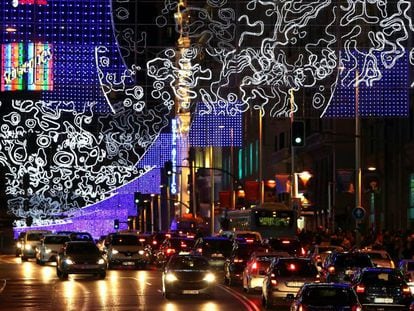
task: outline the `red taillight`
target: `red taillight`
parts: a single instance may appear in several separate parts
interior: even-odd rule
[[[186,248],[187,246],[187,244],[183,243],[181,243],[181,248]]]
[[[365,291],[365,285],[361,284],[360,284],[356,286],[356,292],[361,294],[362,293],[366,292]]]
[[[141,238],[140,237],[139,242],[145,242],[145,238]]]
[[[158,244],[156,240],[155,239],[152,243],[153,245],[157,245]]]
[[[410,295],[411,297],[411,291],[409,287],[407,286],[403,286],[402,291],[403,295]]]
[[[278,285],[277,284],[277,280],[275,279],[271,279],[271,284],[274,286]]]
[[[331,273],[335,273],[335,267],[333,266],[329,266],[328,268],[328,272]]]
[[[304,248],[302,246],[301,248],[301,252],[302,256],[305,256],[306,254],[306,252]]]
[[[201,254],[203,252],[202,248],[197,248],[196,252]]]
[[[252,243],[255,241],[252,239],[246,239],[246,242],[248,243]]]
[[[175,253],[175,249],[169,248],[166,250],[167,255],[169,255]]]
[[[258,267],[257,262],[254,262],[252,265],[252,270],[257,270]]]
[[[307,307],[301,304],[297,307],[297,310],[300,311],[307,311],[308,310]]]
[[[171,238],[171,234],[166,234],[165,237],[167,238]]]
[[[290,244],[290,241],[288,240],[284,240],[283,239],[282,244]]]
[[[351,310],[354,311],[362,311],[362,307],[359,305],[353,305]]]
[[[240,263],[243,262],[243,259],[239,259],[238,258],[234,259],[235,264],[236,263]]]

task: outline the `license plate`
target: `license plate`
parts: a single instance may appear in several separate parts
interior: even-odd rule
[[[135,263],[133,262],[123,262],[122,265],[127,266],[135,265]]]
[[[375,303],[384,303],[389,304],[393,303],[393,298],[386,298],[376,297],[374,300]]]
[[[199,294],[199,291],[197,290],[183,290],[183,294]]]
[[[294,287],[300,287],[305,283],[301,282],[287,282],[287,286]]]

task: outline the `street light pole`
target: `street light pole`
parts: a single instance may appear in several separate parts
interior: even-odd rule
[[[361,130],[359,114],[359,73],[356,69],[355,88],[355,166],[357,175],[356,176],[356,191],[355,202],[356,208],[361,208],[362,187],[361,182],[362,184],[361,156],[361,145],[360,140]],[[360,237],[359,226],[360,220],[356,218],[355,223],[356,246],[359,246],[360,242]]]

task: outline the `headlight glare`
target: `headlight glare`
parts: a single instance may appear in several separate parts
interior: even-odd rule
[[[105,260],[102,258],[100,259],[99,259],[97,263],[100,265],[105,264]]]
[[[74,261],[69,258],[66,258],[64,262],[68,265],[70,265],[74,264]]]
[[[45,251],[46,255],[47,254],[51,253],[52,250],[48,248],[46,248]]]
[[[143,250],[139,250],[139,255],[144,255],[145,252]]]
[[[26,244],[25,247],[26,250],[31,250],[32,248],[33,247],[29,244]]]
[[[207,273],[203,279],[203,280],[208,282],[210,283],[215,281],[215,279],[216,279],[214,274],[212,273]]]
[[[168,282],[173,282],[177,280],[177,278],[174,274],[169,272],[169,274],[168,272],[165,276],[165,281]]]
[[[119,253],[119,251],[115,249],[112,249],[111,253],[114,255]]]

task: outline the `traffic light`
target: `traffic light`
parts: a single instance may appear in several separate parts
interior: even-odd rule
[[[172,174],[173,171],[172,166],[172,161],[166,161],[164,165],[165,172],[167,176],[173,175]]]
[[[114,222],[114,229],[118,230],[119,228],[119,219],[115,219]]]
[[[294,121],[292,122],[291,133],[291,145],[294,147],[303,147],[305,144],[305,123],[302,121]]]

